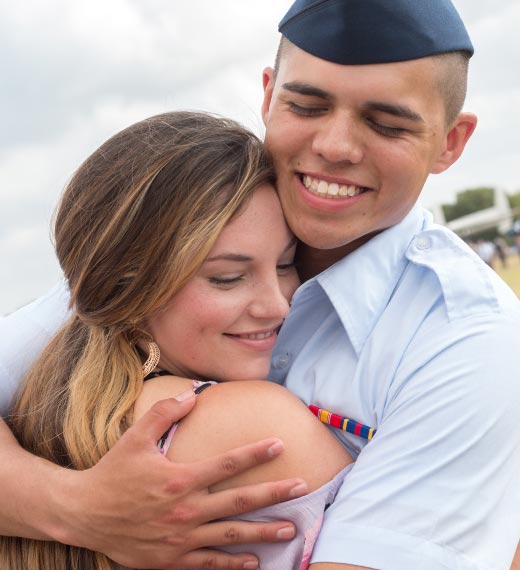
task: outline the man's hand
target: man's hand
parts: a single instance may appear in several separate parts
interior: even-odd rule
[[[80,472],[61,470],[61,483],[54,490],[54,503],[61,506],[56,510],[60,519],[49,533],[55,540],[103,552],[118,563],[135,568],[176,569],[224,569],[257,568],[256,557],[246,554],[232,555],[207,547],[249,542],[288,540],[294,536],[294,527],[289,523],[251,523],[239,521],[210,521],[239,514],[302,495],[307,491],[303,480],[294,479],[234,489],[210,494],[207,489],[211,485],[273,458],[282,453],[283,445],[279,440],[273,439],[246,446],[204,461],[186,464],[172,463],[159,452],[156,442],[171,425],[191,410],[196,398],[188,397],[185,401],[167,400],[159,402],[128,430],[112,450],[93,468]]]

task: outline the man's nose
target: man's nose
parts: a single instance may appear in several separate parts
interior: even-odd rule
[[[361,130],[355,118],[343,113],[334,113],[325,121],[321,123],[313,138],[312,149],[314,153],[324,158],[327,162],[334,163],[345,162],[355,164],[359,163],[362,159],[363,155],[363,143],[361,139]]]

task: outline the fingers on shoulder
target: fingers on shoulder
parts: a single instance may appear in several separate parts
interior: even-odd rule
[[[173,411],[174,414],[179,404],[171,399],[192,388],[191,380],[172,376],[154,378],[145,382],[143,388],[134,405],[133,412],[133,423],[150,411],[152,416],[171,416]]]
[[[270,462],[257,467],[252,471],[241,475],[240,484],[244,484],[293,477],[304,477],[311,487],[317,487],[330,478],[346,463],[347,454],[325,426],[320,423],[297,397],[281,386],[266,381],[221,383],[206,390],[201,394],[194,410],[179,426],[172,446],[168,455],[174,461],[198,461],[262,439],[274,437],[283,440],[285,449],[281,456]],[[310,451],[314,459],[313,463],[308,461]],[[326,464],[327,468],[313,466]]]

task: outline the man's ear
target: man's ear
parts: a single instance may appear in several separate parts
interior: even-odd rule
[[[268,115],[273,93],[275,79],[274,78],[274,70],[269,67],[263,70],[262,79],[263,84],[264,96],[261,108],[261,112],[264,125],[266,125]]]
[[[450,128],[445,136],[444,148],[431,169],[431,173],[436,174],[440,173],[448,169],[461,155],[469,139],[475,130],[477,123],[477,116],[471,113],[460,113]]]

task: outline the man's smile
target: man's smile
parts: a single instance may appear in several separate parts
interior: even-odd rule
[[[342,184],[335,182],[329,182],[325,180],[307,175],[303,175],[302,180],[304,186],[312,193],[318,196],[328,198],[337,199],[356,196],[368,190],[368,188],[351,184]]]

